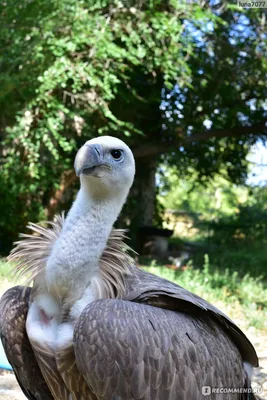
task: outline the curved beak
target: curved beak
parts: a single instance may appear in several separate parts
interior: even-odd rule
[[[95,168],[101,165],[103,165],[103,149],[101,145],[97,144],[85,144],[85,145],[81,147],[77,154],[75,158],[74,166],[75,172],[78,177],[82,174],[86,175],[90,175],[94,172]]]

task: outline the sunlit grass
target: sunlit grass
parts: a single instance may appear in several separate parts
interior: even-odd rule
[[[0,277],[1,279],[5,278],[9,280],[12,279],[11,274],[11,270],[13,266],[9,263],[8,264],[5,258],[0,258]]]
[[[254,277],[261,276],[267,280],[267,240],[251,242],[229,243],[225,244],[217,243],[213,240],[208,240],[203,236],[199,237],[195,236],[190,238],[184,237],[183,239],[175,237],[170,238],[170,244],[176,248],[174,249],[183,249],[185,242],[192,246],[193,251],[192,255],[195,267],[203,265],[204,261],[203,257],[205,253],[208,253],[210,257],[210,264],[216,268],[223,271],[227,268],[230,272],[238,271],[239,275],[243,276],[248,273]]]
[[[148,266],[144,266],[144,269],[148,271],[178,284],[204,298],[208,301],[214,304],[225,312],[232,318],[236,320],[245,320],[247,326],[252,326],[257,329],[267,329],[267,322],[266,318],[267,308],[267,285],[265,281],[262,277],[255,278],[247,274],[241,277],[238,271],[230,272],[227,268],[223,271],[210,266],[209,259],[206,254],[203,268],[194,268],[194,266],[189,264],[187,268],[183,270],[174,270],[166,268],[165,266],[159,265],[154,261]]]
[[[0,296],[8,289],[13,286],[18,285],[23,285],[25,281],[25,279],[17,277],[15,277],[14,272],[11,270],[15,267],[13,263],[8,263],[5,258],[0,258]]]

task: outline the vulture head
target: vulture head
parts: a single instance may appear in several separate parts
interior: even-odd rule
[[[69,293],[74,293],[76,298],[82,295],[87,287],[93,287],[94,297],[100,296],[100,289],[95,289],[94,281],[103,283],[100,267],[100,260],[104,252],[114,224],[118,217],[134,179],[135,171],[135,162],[131,149],[122,141],[114,137],[102,136],[88,141],[80,148],[75,158],[74,167],[77,176],[80,177],[81,187],[63,225],[62,230],[53,247],[45,266],[46,273],[45,277],[46,285],[50,292],[61,299],[66,297]],[[73,278],[70,282],[69,276]]]
[[[135,161],[131,150],[124,142],[117,138],[107,136],[103,136],[88,141],[81,147],[76,156],[74,166],[76,174],[80,178],[82,187],[89,192],[91,196],[97,198],[106,197],[110,198],[119,196],[124,198],[126,197],[133,182],[135,171]]]

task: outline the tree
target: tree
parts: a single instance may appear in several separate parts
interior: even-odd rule
[[[173,1],[95,1],[53,0],[49,2],[25,0],[18,4],[12,1],[1,3],[2,34],[0,40],[2,50],[1,59],[2,64],[0,105],[2,110],[1,131],[2,142],[1,149],[1,238],[8,238],[8,246],[29,219],[34,220],[51,216],[61,206],[60,202],[70,203],[72,197],[68,190],[76,181],[71,171],[73,159],[78,147],[91,137],[101,134],[108,134],[125,138],[133,148],[137,159],[137,177],[131,200],[139,207],[127,207],[125,212],[146,224],[151,223],[155,198],[154,174],[159,161],[178,166],[180,173],[186,173],[188,166],[193,166],[199,173],[199,180],[219,171],[222,165],[226,165],[228,175],[233,179],[244,178],[246,171],[245,155],[258,137],[265,137],[266,113],[264,103],[266,96],[266,41],[264,14],[259,10],[244,11],[235,6],[220,1],[214,5],[208,2],[192,3]],[[212,121],[212,129],[205,130],[202,125],[208,121]],[[142,195],[138,202],[134,196]]]

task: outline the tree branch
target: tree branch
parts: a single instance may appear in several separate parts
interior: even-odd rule
[[[166,142],[153,141],[137,148],[133,149],[135,158],[155,157],[156,156],[167,152],[176,147],[193,142],[207,140],[211,138],[216,138],[240,136],[246,134],[254,134],[265,133],[267,119],[259,123],[252,126],[241,127],[237,127],[229,129],[219,130],[210,130],[193,135],[189,137],[183,138],[179,132],[178,133],[177,138]],[[51,198],[48,205],[47,210],[48,218],[51,219],[59,207],[65,192],[73,185],[77,178],[73,170],[69,170],[64,172],[61,178],[59,187]]]
[[[256,134],[263,133],[266,128],[267,119],[266,119],[257,124],[251,126],[239,127],[235,127],[230,129],[216,130],[203,132],[196,134],[192,135],[191,137],[187,137],[184,141],[187,143],[191,143],[197,141],[201,141],[206,140],[211,138],[234,137],[249,134]]]
[[[240,136],[249,134],[253,134],[266,133],[266,127],[267,119],[265,119],[257,124],[251,126],[239,127],[241,126],[228,129],[216,130],[208,130],[204,132],[197,133],[191,136],[185,138],[179,135],[175,140],[175,137],[172,141],[164,142],[154,141],[147,143],[142,146],[133,149],[134,154],[136,158],[151,157],[170,151],[171,148],[178,147],[184,144],[189,144],[194,142],[203,141],[213,138],[232,137]]]

